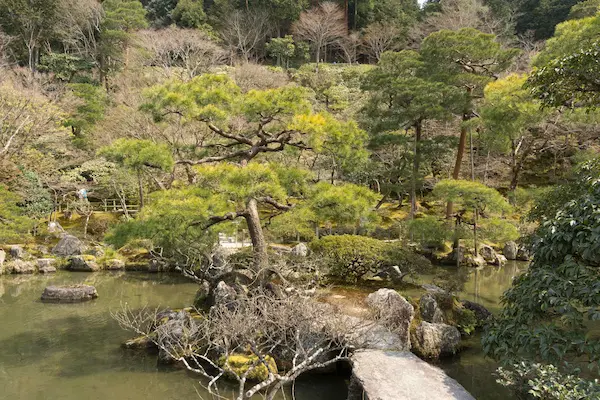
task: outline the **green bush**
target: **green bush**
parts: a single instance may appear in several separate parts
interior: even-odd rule
[[[353,283],[370,273],[375,273],[386,267],[397,265],[403,273],[412,273],[418,270],[424,269],[431,265],[427,259],[409,250],[402,248],[401,243],[387,242],[367,237],[352,235],[341,235],[337,236],[328,236],[312,242],[310,246],[315,255],[322,258],[328,270],[328,275],[334,279]]]

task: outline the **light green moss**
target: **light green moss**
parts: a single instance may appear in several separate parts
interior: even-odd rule
[[[249,380],[261,382],[267,379],[269,375],[269,371],[273,373],[278,373],[276,362],[271,356],[264,357],[265,363],[260,362],[258,356],[253,354],[249,355],[243,354],[233,354],[226,358],[223,356],[218,360],[219,366],[225,369],[228,375],[241,376],[250,370],[247,376],[248,381]]]

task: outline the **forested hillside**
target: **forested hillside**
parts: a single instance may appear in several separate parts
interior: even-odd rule
[[[251,243],[252,252],[241,252],[237,260],[250,270],[252,281],[265,284],[280,276],[272,267],[279,256],[272,250],[305,242],[327,267],[330,280],[354,284],[384,268],[400,264],[401,278],[420,273],[429,263],[478,266],[491,262],[482,248],[500,250],[509,242],[535,254],[532,266],[506,295],[504,313],[491,325],[483,343],[485,352],[518,368],[501,371],[506,384],[543,399],[580,399],[569,392],[592,395],[597,388],[579,366],[588,365],[596,376],[600,345],[589,324],[599,319],[597,188],[600,123],[600,0],[430,0],[421,5],[415,0],[0,0],[0,244],[54,245],[56,224],[90,243],[106,246],[115,258],[140,257],[199,276],[213,266],[215,245],[226,236]]]

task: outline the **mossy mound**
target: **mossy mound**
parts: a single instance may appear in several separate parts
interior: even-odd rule
[[[264,363],[259,360],[259,357],[253,354],[233,354],[228,357],[221,357],[218,361],[219,366],[225,369],[227,374],[230,375],[241,376],[250,370],[247,376],[247,379],[253,381],[261,382],[267,379],[269,375],[269,371],[273,373],[278,373],[277,365],[274,359],[270,356],[266,356],[264,359]]]

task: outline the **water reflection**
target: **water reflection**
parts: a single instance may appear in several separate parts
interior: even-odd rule
[[[123,331],[111,317],[109,312],[118,310],[124,301],[134,308],[145,306],[178,308],[191,304],[198,286],[178,276],[135,273],[74,273],[60,272],[51,276],[0,276],[0,400],[81,400],[103,400],[110,399],[145,400],[151,398],[170,400],[210,398],[196,378],[181,370],[159,369],[156,364],[156,356],[126,352],[120,348],[120,343],[131,336]],[[82,284],[91,284],[97,287],[99,297],[96,301],[79,304],[44,304],[39,299],[44,287],[51,284]],[[296,400],[346,399],[344,378],[327,376],[302,380],[296,386]]]

